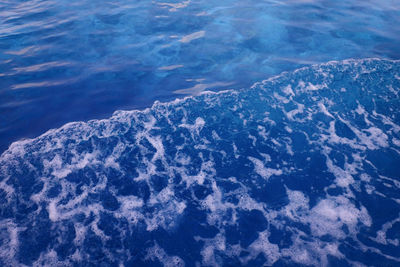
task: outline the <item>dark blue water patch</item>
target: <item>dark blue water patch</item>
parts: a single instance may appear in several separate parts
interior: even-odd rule
[[[56,244],[55,246],[55,250],[59,256],[61,260],[66,260],[67,257],[73,254],[75,250],[73,246],[67,245],[70,244],[76,237],[76,231],[73,223],[72,222],[65,224],[65,228],[62,228],[60,232],[56,234],[61,238],[66,241],[62,244]]]
[[[196,198],[201,200],[203,199],[212,192],[208,187],[198,186],[196,186],[195,190],[194,188],[194,193]]]
[[[304,68],[262,81],[247,89],[202,94],[198,96],[165,103],[158,102],[144,111],[118,111],[109,119],[70,123],[36,138],[14,143],[0,158],[0,259],[7,267],[23,264],[78,266],[112,265],[166,266],[213,266],[230,265],[243,266],[342,265],[346,266],[375,264],[396,265],[400,260],[398,256],[400,209],[398,165],[400,156],[400,129],[398,115],[400,78],[400,65],[398,61],[367,59],[335,62]]]
[[[399,237],[400,229],[400,222],[395,222],[397,223],[394,223],[388,231],[388,236],[389,236],[393,239],[395,239]]]
[[[400,157],[397,151],[388,148],[386,149],[376,150],[369,153],[367,157],[371,162],[379,171],[380,174],[387,176],[395,176],[399,174],[400,172],[400,167],[397,162],[400,162]]]
[[[42,252],[47,249],[53,238],[51,231],[51,224],[48,215],[47,211],[43,210],[37,214],[36,220],[30,222],[26,225],[26,229],[20,233],[19,237],[19,241],[21,245],[19,249],[19,261],[24,264],[30,265],[37,260]]]
[[[285,229],[279,229],[274,226],[275,225],[271,225],[269,229],[270,233],[269,237],[268,239],[270,243],[276,244],[281,248],[289,248],[293,243],[291,236],[292,238],[292,236],[290,232]]]
[[[371,251],[363,251],[359,249],[356,243],[350,241],[349,243],[345,243],[340,246],[340,250],[343,251],[348,251],[348,259],[354,261],[358,261],[363,264],[366,265],[381,265],[383,260],[388,266],[395,264],[396,264],[397,260],[390,260],[386,259],[380,255]]]

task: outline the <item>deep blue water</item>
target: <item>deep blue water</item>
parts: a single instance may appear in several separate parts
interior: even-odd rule
[[[400,60],[400,2],[394,1],[136,1],[0,1],[0,266],[367,266],[400,266]]]
[[[254,83],[285,71],[292,70],[305,65],[343,59],[373,57],[400,59],[400,2],[393,0],[343,0],[339,1],[325,0],[293,1],[225,0],[214,1],[196,0],[175,1],[101,0],[94,1],[84,0],[0,0],[0,152],[4,151],[12,142],[24,138],[36,137],[49,129],[59,127],[68,122],[108,117],[116,110],[129,110],[148,107],[156,100],[169,101],[186,94],[192,94],[206,89],[211,90],[248,88]]]

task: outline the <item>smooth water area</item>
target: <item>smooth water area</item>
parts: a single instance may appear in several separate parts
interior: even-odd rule
[[[156,100],[167,101],[186,95],[193,95],[205,90],[237,89],[250,87],[253,83],[274,75],[306,65],[340,59],[374,57],[393,59],[400,59],[400,2],[392,0],[349,1],[261,1],[257,0],[221,1],[188,0],[182,1],[144,1],[122,0],[111,1],[65,0],[0,0],[0,152],[4,151],[14,140],[36,137],[49,129],[59,127],[68,122],[108,117],[116,110],[127,110],[148,107]]]

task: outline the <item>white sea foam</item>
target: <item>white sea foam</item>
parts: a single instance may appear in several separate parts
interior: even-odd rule
[[[21,242],[27,242],[20,233],[42,221],[49,224],[56,237],[35,258],[31,265],[72,265],[86,262],[96,264],[87,242],[94,236],[105,263],[124,264],[135,256],[128,244],[142,235],[151,236],[139,251],[143,252],[138,260],[158,262],[165,266],[185,266],[184,258],[193,258],[193,264],[219,266],[228,258],[245,266],[262,254],[266,260],[264,264],[271,265],[280,260],[285,264],[330,265],[330,256],[354,265],[366,264],[360,259],[351,261],[341,245],[351,240],[363,252],[368,251],[397,264],[400,259],[389,250],[381,250],[382,246],[398,246],[400,240],[389,231],[399,222],[398,214],[391,221],[379,223],[369,202],[384,199],[396,206],[400,202],[398,177],[387,170],[379,169],[380,162],[373,153],[389,151],[392,158],[398,157],[400,128],[393,116],[377,108],[377,101],[372,110],[365,99],[378,97],[373,86],[367,87],[371,81],[359,72],[380,74],[373,64],[391,70],[398,62],[369,60],[334,62],[305,68],[269,79],[242,91],[209,92],[168,103],[158,103],[142,111],[118,111],[109,119],[67,124],[59,129],[49,131],[38,138],[16,142],[0,157],[0,193],[4,195],[2,214],[0,232],[0,258],[18,267]],[[185,254],[173,253],[156,241],[157,233],[165,232],[172,236],[181,234],[182,229],[198,230],[202,227],[216,232],[209,237],[194,236],[201,250]],[[244,214],[258,214],[267,222],[264,229],[241,229]],[[253,235],[251,241],[230,243],[229,226],[239,237],[242,230],[249,230]],[[70,243],[73,247],[62,261],[56,248],[65,244],[67,235],[72,235]],[[398,87],[381,87],[380,96],[393,96]],[[352,89],[334,79],[337,72],[352,82]],[[191,220],[189,226],[186,220],[198,214],[204,217],[203,221]],[[339,125],[348,126],[350,136],[344,137]],[[185,39],[186,43],[205,36],[198,33]],[[369,244],[359,237],[371,234]],[[311,72],[316,77],[309,81],[306,74]],[[274,241],[274,231],[283,237]],[[361,91],[364,98],[353,99]],[[171,9],[184,7],[164,4]],[[380,80],[387,85],[392,85],[392,81]],[[385,75],[394,76],[393,72],[384,71]],[[118,242],[112,243],[114,235],[118,236]],[[367,201],[357,197],[364,193]],[[24,215],[23,219],[16,220],[16,215]],[[108,244],[122,245],[116,249]]]
[[[271,168],[265,167],[264,163],[260,160],[256,158],[252,157],[248,157],[251,162],[253,162],[255,172],[265,179],[269,179],[272,175],[276,175],[277,176],[282,175],[282,170],[275,169]]]

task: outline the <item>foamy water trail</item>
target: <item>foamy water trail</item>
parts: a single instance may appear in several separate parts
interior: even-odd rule
[[[304,68],[257,83],[252,88],[236,91],[210,92],[168,103],[155,103],[151,108],[141,111],[118,111],[109,119],[70,123],[34,139],[13,143],[0,158],[0,260],[2,266],[35,265],[67,266],[80,265],[131,265],[198,266],[245,265],[249,266],[301,264],[306,265],[400,265],[399,251],[400,203],[400,114],[399,110],[400,62],[375,59],[335,62]]]

